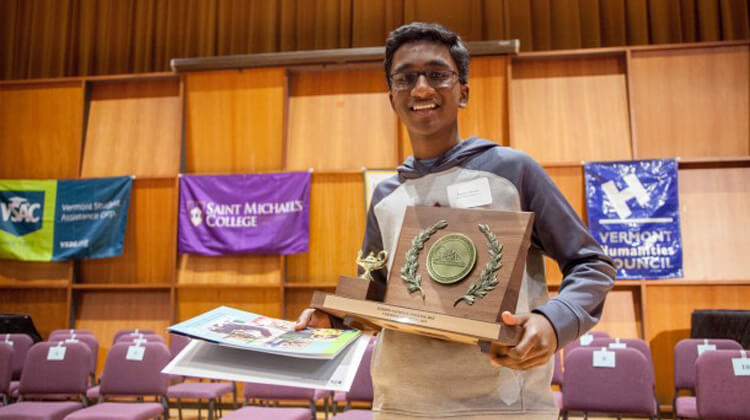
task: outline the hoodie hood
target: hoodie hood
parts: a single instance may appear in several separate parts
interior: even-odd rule
[[[476,137],[472,137],[460,142],[438,158],[433,165],[429,166],[424,165],[412,156],[408,157],[401,166],[398,167],[398,174],[401,181],[419,178],[430,173],[434,173],[444,171],[458,165],[463,162],[494,147],[499,147],[499,145],[490,141]]]

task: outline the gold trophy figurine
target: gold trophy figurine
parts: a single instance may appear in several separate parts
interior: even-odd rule
[[[370,281],[374,280],[370,272],[384,268],[388,258],[388,251],[382,250],[376,255],[371,251],[366,258],[362,259],[362,251],[359,249],[356,261],[357,265],[361,267],[364,271],[360,278]]]

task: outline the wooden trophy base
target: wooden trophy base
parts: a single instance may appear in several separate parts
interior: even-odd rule
[[[519,341],[523,330],[519,327],[510,327],[500,323],[481,321],[383,303],[377,299],[383,299],[378,290],[378,285],[363,279],[342,276],[335,294],[316,291],[313,296],[311,306],[316,309],[364,326],[391,329],[461,343],[480,345],[483,351],[488,351],[490,342],[505,345],[516,345]]]

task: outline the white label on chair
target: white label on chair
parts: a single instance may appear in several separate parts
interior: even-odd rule
[[[593,351],[593,367],[610,368],[615,368],[616,364],[615,356],[615,352],[608,351],[605,349]]]
[[[145,347],[142,347],[138,345],[134,345],[136,346],[130,346],[128,347],[128,351],[126,356],[126,360],[138,361],[142,361],[144,356],[145,351]]]
[[[139,345],[143,344],[147,342],[147,339],[140,337],[142,338],[137,338],[133,340],[133,343],[137,345]]]
[[[613,343],[609,343],[608,347],[611,349],[622,349],[627,348],[627,343],[615,342]]]
[[[702,354],[707,351],[712,351],[716,350],[716,345],[710,344],[702,344],[697,346],[697,353],[699,357]]]
[[[47,360],[53,361],[52,360],[58,361],[59,360],[64,360],[66,352],[66,347],[59,345],[58,346],[50,347],[48,350]]]
[[[64,340],[65,343],[76,343],[80,341],[74,337],[72,337]]]
[[[750,376],[750,358],[733,358],[732,360],[734,372],[734,376]]]
[[[582,336],[581,336],[579,341],[581,346],[588,346],[594,340],[594,336],[590,334],[586,334]]]
[[[6,334],[5,339],[5,343],[12,347],[14,346],[14,342],[10,340],[10,335],[8,334]]]

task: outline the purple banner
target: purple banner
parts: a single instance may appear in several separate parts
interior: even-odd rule
[[[262,254],[293,254],[307,251],[309,240],[309,207],[311,175],[307,172],[254,175],[208,176],[185,175],[180,178],[179,236],[179,252],[208,255],[217,255],[247,253]]]

